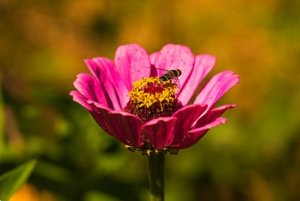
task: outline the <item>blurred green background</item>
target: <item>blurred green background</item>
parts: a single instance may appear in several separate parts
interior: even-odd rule
[[[137,43],[146,48],[149,53],[159,50],[165,43],[176,43],[190,46],[194,53],[206,53],[215,55],[218,59],[215,67],[208,77],[226,69],[231,69],[240,75],[242,81],[228,93],[218,104],[235,103],[240,106],[224,115],[230,120],[226,125],[213,129],[196,145],[188,149],[180,151],[178,156],[167,156],[166,171],[166,201],[295,201],[300,200],[300,55],[300,1],[286,0],[245,1],[233,0],[224,1],[210,0],[171,1],[145,0],[112,1],[108,0],[46,0],[42,1],[0,0],[0,174],[32,158],[37,158],[39,162],[28,182],[12,200],[33,201],[148,201],[147,159],[138,153],[133,153],[126,150],[115,140],[103,133],[85,109],[73,102],[68,94],[77,73],[88,71],[82,59],[100,56],[113,57],[117,47],[122,44]]]

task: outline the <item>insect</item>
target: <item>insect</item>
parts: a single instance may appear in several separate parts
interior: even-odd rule
[[[159,77],[160,80],[163,81],[172,80],[170,79],[178,78],[182,73],[180,69],[175,69],[173,70],[169,70],[164,74]]]

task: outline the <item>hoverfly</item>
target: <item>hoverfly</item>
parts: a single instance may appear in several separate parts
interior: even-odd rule
[[[170,79],[178,78],[182,73],[180,69],[175,69],[173,70],[169,70],[164,74],[159,77],[160,80],[163,81],[172,80]]]

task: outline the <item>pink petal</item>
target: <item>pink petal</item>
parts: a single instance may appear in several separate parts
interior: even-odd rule
[[[155,63],[157,60],[157,58],[159,54],[159,52],[155,52],[151,54],[150,55],[150,61],[152,65],[155,65]]]
[[[174,141],[173,139],[172,146],[181,142],[184,136],[194,123],[205,110],[207,107],[206,105],[196,104],[192,104],[194,105],[189,105],[182,108],[174,113],[172,116],[173,117],[177,118],[177,121],[175,125],[174,136]]]
[[[77,91],[74,90],[69,93],[73,98],[74,101],[80,104],[84,107],[90,111],[92,110],[92,108],[87,102],[86,96],[85,98],[81,93],[80,93]]]
[[[156,53],[152,53],[150,56],[151,70],[150,75],[151,77],[155,77],[158,76],[158,72],[160,72],[160,69],[156,68],[154,63],[155,63],[156,60],[158,55],[159,55],[159,52],[154,52]]]
[[[140,147],[144,144],[142,144],[141,135],[141,126],[142,124],[140,119],[134,115],[129,113],[112,111],[108,109],[103,107],[96,102],[89,101],[89,103],[93,105],[94,109],[91,113],[94,118],[97,122],[107,133],[121,141],[124,144],[136,147]]]
[[[108,103],[110,103],[110,99],[103,93],[103,86],[99,84],[99,83],[95,78],[88,74],[82,73],[77,75],[77,79],[75,80],[74,85],[78,92],[84,96],[87,100],[92,100],[96,102],[98,102],[102,105],[106,107],[110,107],[111,109],[112,105]]]
[[[234,104],[228,104],[226,105],[220,106],[209,111],[206,116],[207,122],[211,122],[211,121],[216,119],[222,116],[226,110],[234,108],[238,105]]]
[[[209,110],[226,92],[235,85],[239,82],[239,76],[230,71],[225,71],[216,75],[206,84],[197,97],[195,101],[195,103],[207,104],[208,106],[207,110]]]
[[[224,124],[228,121],[224,118],[221,117],[214,120],[214,121],[209,123],[202,127],[195,129],[189,131],[183,140],[176,148],[181,149],[186,148],[193,145],[194,144],[199,141],[210,128],[215,127],[221,124]]]
[[[116,52],[115,61],[116,66],[128,89],[129,90],[131,89],[132,85],[133,82],[139,80],[144,77],[149,77],[150,75],[150,61],[149,57],[147,53],[143,48],[136,44],[133,44],[129,45],[124,45],[119,47]]]
[[[160,118],[154,119],[150,121],[143,125],[142,130],[142,134],[147,142],[148,139],[151,145],[157,149],[162,149],[167,146],[172,142],[174,135],[174,127],[176,120],[176,118],[172,117],[162,117]]]
[[[211,122],[220,117],[221,117],[226,110],[231,109],[237,106],[234,104],[227,104],[229,105],[224,105],[213,109],[209,111],[208,112],[207,114],[197,120],[193,126],[193,128],[198,128],[203,126],[210,122]]]
[[[196,89],[202,81],[211,70],[213,67],[215,63],[215,57],[214,57],[210,55],[199,55],[195,57],[195,62],[192,73],[191,74],[187,80],[187,82],[182,86],[178,97],[181,101],[183,105],[186,105],[189,101],[193,95]]]
[[[179,77],[180,85],[184,85],[185,82],[189,76],[192,71],[194,62],[194,56],[190,49],[191,48],[189,48],[185,46],[172,44],[169,44],[165,46],[157,53],[155,53],[151,55],[151,63],[156,67],[160,69],[170,70],[173,69],[179,69],[182,71],[182,75]],[[158,70],[158,75],[160,76],[167,72],[162,70]]]
[[[97,79],[103,86],[105,96],[109,96],[111,103],[113,107],[111,109],[117,110],[119,111],[123,109],[126,105],[129,99],[127,95],[128,94],[128,90],[124,83],[113,62],[110,60],[106,58],[96,58],[92,59],[86,59],[85,61],[90,70]]]

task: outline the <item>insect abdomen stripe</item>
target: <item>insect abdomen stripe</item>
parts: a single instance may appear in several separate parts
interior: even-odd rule
[[[159,77],[160,80],[162,81],[166,81],[172,79],[176,77],[178,77],[182,74],[181,70],[177,69],[173,70],[168,70],[166,73]]]

